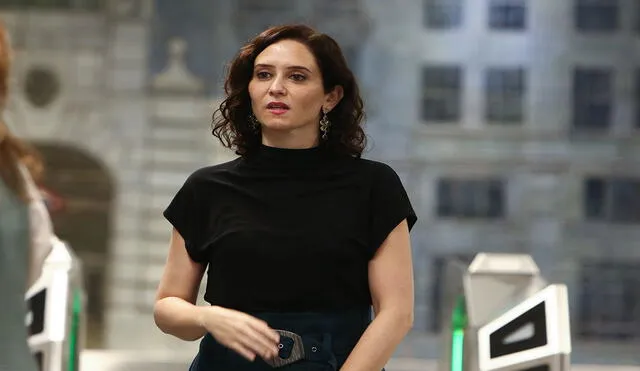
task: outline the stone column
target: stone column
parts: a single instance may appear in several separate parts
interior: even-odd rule
[[[108,269],[110,278],[107,290],[105,348],[134,348],[144,343],[131,334],[143,334],[139,330],[142,323],[152,322],[152,318],[142,318],[135,307],[140,295],[134,283],[142,273],[136,264],[142,250],[139,233],[140,225],[139,215],[143,202],[142,198],[146,191],[143,181],[142,166],[142,138],[148,124],[146,95],[147,77],[147,49],[149,33],[149,22],[152,1],[148,0],[109,0],[107,4],[107,50],[104,65],[106,75],[105,82],[107,113],[105,124],[115,131],[122,131],[122,136],[127,137],[128,142],[110,143],[114,147],[120,147],[120,152],[129,157],[120,172],[114,208],[112,251]]]

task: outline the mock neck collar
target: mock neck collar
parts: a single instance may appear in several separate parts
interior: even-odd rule
[[[259,166],[266,169],[273,168],[301,168],[316,167],[329,159],[328,150],[321,145],[309,148],[298,149],[274,147],[261,144],[254,152],[247,156],[247,160],[252,164]]]

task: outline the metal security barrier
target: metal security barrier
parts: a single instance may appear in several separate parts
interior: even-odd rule
[[[86,297],[82,281],[81,262],[68,245],[58,239],[54,239],[52,251],[45,261],[42,274],[32,287],[27,291],[26,296],[29,312],[26,320],[28,328],[29,337],[28,342],[41,371],[78,371],[80,366],[80,354],[83,345],[84,331],[84,317]]]
[[[468,266],[463,268],[459,263],[448,273],[462,278],[452,280],[448,289],[453,295],[448,304],[450,308],[448,319],[450,330],[444,332],[445,346],[439,369],[449,371],[567,371],[570,367],[571,344],[567,288],[561,284],[548,284],[540,275],[538,267],[529,255],[479,253]]]

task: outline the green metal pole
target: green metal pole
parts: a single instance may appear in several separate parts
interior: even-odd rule
[[[69,340],[69,354],[68,371],[78,371],[79,369],[78,362],[79,354],[76,353],[79,351],[79,340],[80,322],[82,306],[82,294],[81,290],[75,290],[73,296],[70,337]]]
[[[464,341],[465,331],[467,324],[467,320],[466,303],[464,295],[460,295],[457,299],[452,313],[451,324],[451,335],[452,333],[451,346],[450,371],[464,371]]]

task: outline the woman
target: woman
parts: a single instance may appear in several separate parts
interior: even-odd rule
[[[225,86],[227,96],[214,119],[213,134],[240,156],[234,161],[198,170],[189,177],[163,214],[174,227],[168,257],[158,291],[154,317],[159,329],[187,341],[204,337],[190,370],[268,370],[275,366],[287,370],[381,370],[413,324],[413,283],[409,231],[417,219],[396,172],[384,164],[360,158],[366,141],[361,125],[363,106],[354,76],[348,68],[338,44],[331,38],[299,24],[270,28],[243,47],[231,65]],[[207,266],[206,308],[195,305],[199,284]],[[375,318],[372,322],[370,306],[374,306]]]
[[[39,276],[45,259],[51,249],[50,238],[52,231],[51,223],[46,208],[32,179],[41,169],[41,162],[35,152],[23,142],[11,134],[4,123],[0,121],[0,288],[2,307],[0,311],[0,364],[0,370],[16,370],[33,371],[37,370],[34,358],[28,346],[25,322],[27,311],[25,304],[26,289],[32,285]],[[5,28],[0,23],[0,107],[4,107],[8,92],[8,81],[10,66],[10,48]]]

